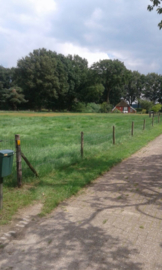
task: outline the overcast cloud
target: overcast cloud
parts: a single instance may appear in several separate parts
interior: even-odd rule
[[[65,55],[70,54],[78,54],[88,60],[89,65],[101,59],[118,59],[123,62],[128,69],[137,70],[142,73],[155,72],[162,74],[162,59],[161,55],[162,37],[162,29],[161,32],[157,26],[162,17],[155,12],[147,12],[147,6],[151,2],[148,0],[84,0],[80,1],[72,0],[0,0],[0,65],[7,67],[16,66],[18,60],[27,55],[35,49],[43,47]]]

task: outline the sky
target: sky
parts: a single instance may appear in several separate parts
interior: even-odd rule
[[[71,54],[77,54],[87,59],[90,67],[95,62],[105,59],[117,59],[124,63],[128,70],[136,70],[144,74],[154,72],[162,74],[162,32],[157,25],[162,20],[162,15],[157,14],[155,10],[151,12],[147,11],[147,6],[151,3],[150,0],[84,0],[80,1],[76,0],[0,0],[0,65],[6,67],[16,67],[18,60],[26,56],[35,49],[44,48],[66,55]]]

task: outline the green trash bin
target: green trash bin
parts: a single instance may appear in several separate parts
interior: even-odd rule
[[[12,170],[13,161],[14,151],[12,150],[0,150],[0,178],[1,178],[5,177],[11,174]]]

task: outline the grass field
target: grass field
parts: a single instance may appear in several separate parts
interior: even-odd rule
[[[4,207],[0,214],[0,224],[5,224],[19,208],[36,201],[41,201],[45,204],[42,210],[42,214],[49,213],[58,203],[76,193],[85,185],[134,152],[161,133],[162,123],[158,124],[158,117],[154,117],[154,127],[152,127],[152,119],[145,115],[125,115],[121,114],[117,115],[111,114],[82,114],[24,113],[8,113],[2,112],[0,115],[0,127],[1,131],[0,136],[0,149],[15,149],[14,134],[20,134],[22,151],[32,164],[39,174],[39,178],[35,178],[26,164],[22,160],[24,186],[19,190],[16,186],[16,176],[15,159],[14,163],[12,175],[4,179]],[[81,160],[80,149],[80,134],[82,130],[84,133],[84,158]],[[116,129],[116,146],[112,145],[112,126],[114,125]],[[134,137],[131,137],[131,124],[134,120]],[[143,123],[144,117],[146,120],[146,130],[143,132]]]

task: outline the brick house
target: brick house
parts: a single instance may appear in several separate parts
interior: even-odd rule
[[[136,113],[136,110],[132,107],[123,99],[112,109],[112,113],[115,109],[117,109],[124,113]]]

